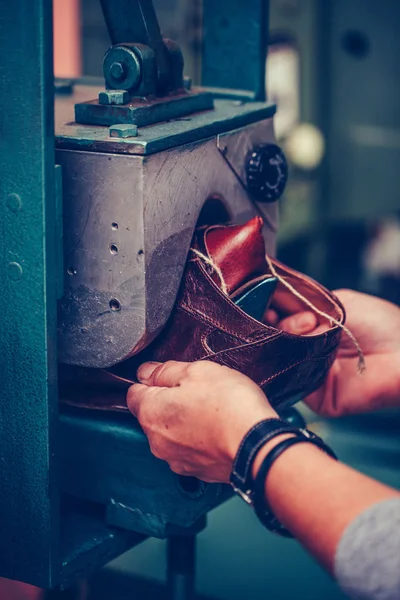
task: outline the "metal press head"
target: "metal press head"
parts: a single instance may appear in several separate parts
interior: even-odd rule
[[[101,0],[112,44],[104,59],[105,87],[76,86],[71,97],[59,97],[56,103],[56,133],[57,163],[63,167],[64,294],[60,304],[59,331],[59,354],[61,362],[80,366],[101,368],[113,365],[142,350],[162,331],[172,312],[186,262],[193,234],[198,224],[243,223],[257,215],[263,216],[267,252],[274,254],[277,223],[277,201],[284,189],[287,173],[285,157],[275,143],[273,124],[275,104],[256,101],[251,92],[197,88],[189,90],[183,86],[183,61],[178,45],[162,38],[151,0]],[[241,25],[254,33],[254,15],[246,13]],[[260,25],[259,47],[263,48],[264,26]],[[213,41],[212,27],[205,22],[204,29]],[[206,18],[210,11],[206,1],[203,12]],[[263,87],[255,77],[257,91]]]

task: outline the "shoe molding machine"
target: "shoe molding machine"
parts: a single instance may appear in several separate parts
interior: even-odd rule
[[[52,66],[52,0],[0,2],[0,134],[1,363],[0,368],[0,575],[46,588],[63,588],[150,536],[168,539],[171,591],[189,598],[193,585],[194,536],[204,525],[206,512],[230,495],[225,487],[174,475],[165,463],[151,456],[145,436],[132,416],[68,410],[58,406],[57,367],[59,363],[106,368],[148,344],[163,328],[174,304],[193,232],[197,222],[243,222],[258,213],[265,218],[265,236],[269,252],[274,252],[278,200],[286,181],[286,159],[274,142],[273,121],[275,106],[265,100],[265,63],[267,44],[268,0],[203,0],[202,88],[193,88],[183,73],[183,58],[177,43],[162,38],[151,0],[105,0],[101,2],[112,45],[103,59],[104,80],[94,84],[54,82]]]

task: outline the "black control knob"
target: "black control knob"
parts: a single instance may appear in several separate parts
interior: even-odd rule
[[[286,158],[282,150],[276,144],[268,144],[255,147],[252,151],[248,159],[246,167],[247,179],[247,186],[249,191],[258,202],[272,203],[279,199],[283,192],[286,185],[288,174],[288,168]]]

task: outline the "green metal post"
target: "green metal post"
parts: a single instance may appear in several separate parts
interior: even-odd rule
[[[265,101],[265,77],[268,34],[269,0],[203,0],[203,37],[202,60],[202,85],[211,87],[235,90],[243,90],[252,93],[252,100]]]
[[[57,266],[54,149],[52,46],[52,0],[14,0],[0,4],[0,300],[0,576],[24,580],[46,588],[57,580],[60,561],[58,556],[59,518],[54,447],[57,423],[56,350],[56,282]]]

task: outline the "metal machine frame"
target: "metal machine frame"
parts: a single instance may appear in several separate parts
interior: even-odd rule
[[[63,295],[62,222],[61,169],[55,165],[54,116],[54,92],[52,62],[52,0],[16,0],[12,4],[0,2],[0,52],[3,57],[0,67],[0,126],[2,145],[0,156],[0,257],[0,296],[2,303],[0,401],[0,576],[27,582],[45,588],[66,587],[80,576],[102,566],[149,535],[170,536],[170,589],[181,586],[182,564],[176,559],[183,544],[194,561],[194,535],[204,524],[203,515],[227,496],[223,486],[203,486],[200,482],[181,481],[162,463],[151,456],[145,436],[136,423],[124,416],[102,417],[69,411],[59,413],[57,387],[57,302]],[[264,82],[268,0],[250,0],[242,7],[242,1],[204,0],[204,46],[203,79],[206,85],[241,89],[240,94],[224,90],[215,93],[240,103],[239,97],[260,101],[264,100]],[[135,512],[121,502],[109,501],[109,489],[121,489],[121,500],[128,476],[132,488],[143,494]],[[173,527],[142,512],[151,502],[164,503],[167,513],[180,510],[179,526]],[[87,476],[96,488],[96,501],[103,495],[107,504],[88,504],[88,498],[81,492]],[[193,585],[193,566],[191,562],[186,567],[185,587],[188,598]],[[243,62],[243,68],[232,67],[230,52],[237,52]],[[229,15],[233,10],[234,16],[221,25],[220,14]],[[105,463],[96,452],[105,447]],[[270,118],[274,111],[271,105],[267,111]]]
[[[57,170],[54,164],[54,139],[52,51],[52,0],[16,2],[13,7],[1,2],[0,11],[1,32],[0,45],[4,56],[11,58],[2,62],[0,80],[1,97],[7,99],[2,108],[2,150],[0,157],[1,203],[1,248],[0,291],[3,307],[2,317],[0,386],[2,400],[0,404],[1,458],[0,463],[1,575],[45,587],[51,587],[68,582],[95,562],[103,564],[133,545],[141,536],[123,531],[113,531],[93,515],[84,519],[80,510],[70,508],[61,513],[59,489],[60,482],[58,401],[57,396],[57,300],[61,295],[61,210]]]

